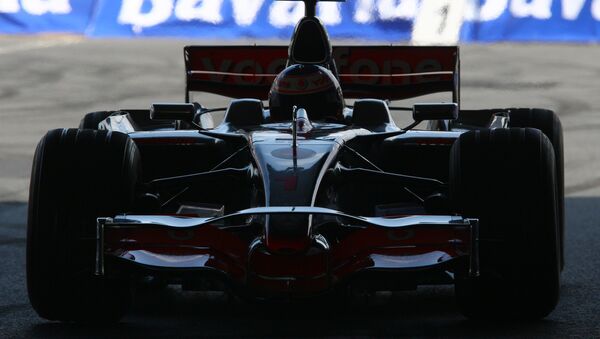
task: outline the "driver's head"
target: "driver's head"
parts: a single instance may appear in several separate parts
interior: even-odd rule
[[[341,88],[337,80],[330,71],[323,67],[315,65],[292,65],[281,72],[276,78],[271,88],[269,96],[269,100],[271,120],[275,122],[282,121],[291,120],[293,107],[303,108],[308,112],[308,117],[312,120],[326,120],[343,121],[343,116],[344,102]]]

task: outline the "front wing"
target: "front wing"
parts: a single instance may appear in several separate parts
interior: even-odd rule
[[[326,291],[338,285],[365,279],[380,287],[394,289],[385,283],[408,284],[421,272],[454,273],[458,271],[474,276],[478,274],[478,223],[476,219],[466,219],[456,216],[425,215],[390,217],[356,217],[330,209],[315,207],[261,207],[244,210],[218,218],[203,218],[188,216],[144,215],[123,215],[112,218],[99,218],[97,225],[96,275],[109,275],[126,272],[158,273],[169,276],[203,277],[217,277],[228,285],[261,296],[284,294],[307,295]],[[264,225],[274,215],[295,217],[304,216],[308,222],[307,231],[311,240],[310,248],[298,253],[273,253],[264,245]],[[435,283],[432,281],[420,281],[420,283]]]

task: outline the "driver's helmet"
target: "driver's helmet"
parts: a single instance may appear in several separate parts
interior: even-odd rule
[[[279,74],[274,81],[270,91],[269,98],[271,121],[276,122],[291,120],[294,106],[305,109],[310,120],[316,120],[343,121],[344,102],[341,87],[338,81],[330,71],[323,67],[315,65],[305,65],[297,64],[288,67]]]

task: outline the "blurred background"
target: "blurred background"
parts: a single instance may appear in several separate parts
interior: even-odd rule
[[[396,42],[412,40],[421,43],[485,42],[500,41],[538,41],[593,42],[598,40],[600,13],[600,3],[596,0],[351,0],[345,1],[327,0],[319,4],[317,14],[327,26],[332,37]],[[49,33],[67,33],[97,37],[170,36],[218,39],[236,39],[242,37],[257,39],[288,38],[296,22],[304,15],[303,2],[260,0],[1,0],[0,5],[0,32],[12,34]]]
[[[599,272],[600,210],[600,57],[600,0],[349,0],[345,3],[331,2],[319,4],[318,14],[326,25],[334,44],[461,45],[462,105],[465,109],[523,107],[551,108],[557,112],[564,126],[567,206],[567,268],[563,277],[563,298],[557,310],[544,322],[532,325],[498,325],[495,332],[465,324],[453,305],[451,288],[416,293],[400,298],[416,311],[374,312],[340,318],[330,315],[291,317],[276,312],[268,314],[282,323],[274,325],[250,308],[229,318],[229,304],[218,301],[209,303],[228,323],[200,310],[195,299],[168,292],[148,307],[142,303],[126,321],[134,325],[101,334],[132,333],[177,335],[186,328],[190,333],[220,335],[315,335],[304,323],[316,322],[324,335],[393,336],[470,335],[483,336],[546,336],[600,338]],[[27,303],[24,279],[25,228],[30,169],[35,146],[48,129],[77,126],[86,112],[149,107],[152,102],[182,102],[186,93],[182,46],[225,44],[286,44],[304,9],[303,3],[265,0],[0,0],[0,258],[0,333],[0,337],[68,335],[82,336],[88,334],[84,328],[51,326],[37,318]],[[228,100],[206,95],[193,98],[208,107],[224,107]],[[393,117],[401,122],[411,118],[400,113]],[[158,318],[180,325],[177,330]],[[417,98],[406,105],[429,98]]]

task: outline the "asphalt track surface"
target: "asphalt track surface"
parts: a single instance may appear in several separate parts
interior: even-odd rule
[[[327,303],[260,305],[247,304],[219,295],[184,292],[171,288],[160,291],[140,291],[130,314],[118,326],[96,327],[48,322],[37,317],[28,302],[25,284],[25,230],[29,173],[35,145],[47,129],[62,127],[75,127],[85,112],[108,109],[145,108],[152,102],[181,101],[184,94],[182,45],[205,42],[174,40],[86,40],[70,37],[31,37],[0,37],[0,338],[20,337],[107,336],[127,337],[148,336],[217,336],[248,337],[317,336],[340,337],[527,337],[600,338],[600,86],[600,47],[596,45],[468,45],[462,47],[463,85],[463,107],[468,108],[511,107],[542,107],[557,110],[564,126],[566,167],[567,266],[563,274],[561,300],[556,310],[545,320],[532,323],[499,322],[479,324],[465,320],[457,311],[451,287],[427,287],[412,291],[379,296],[361,307],[346,307]],[[208,106],[220,105],[213,97],[201,97],[197,100]],[[398,120],[407,121],[406,117],[396,116]]]

